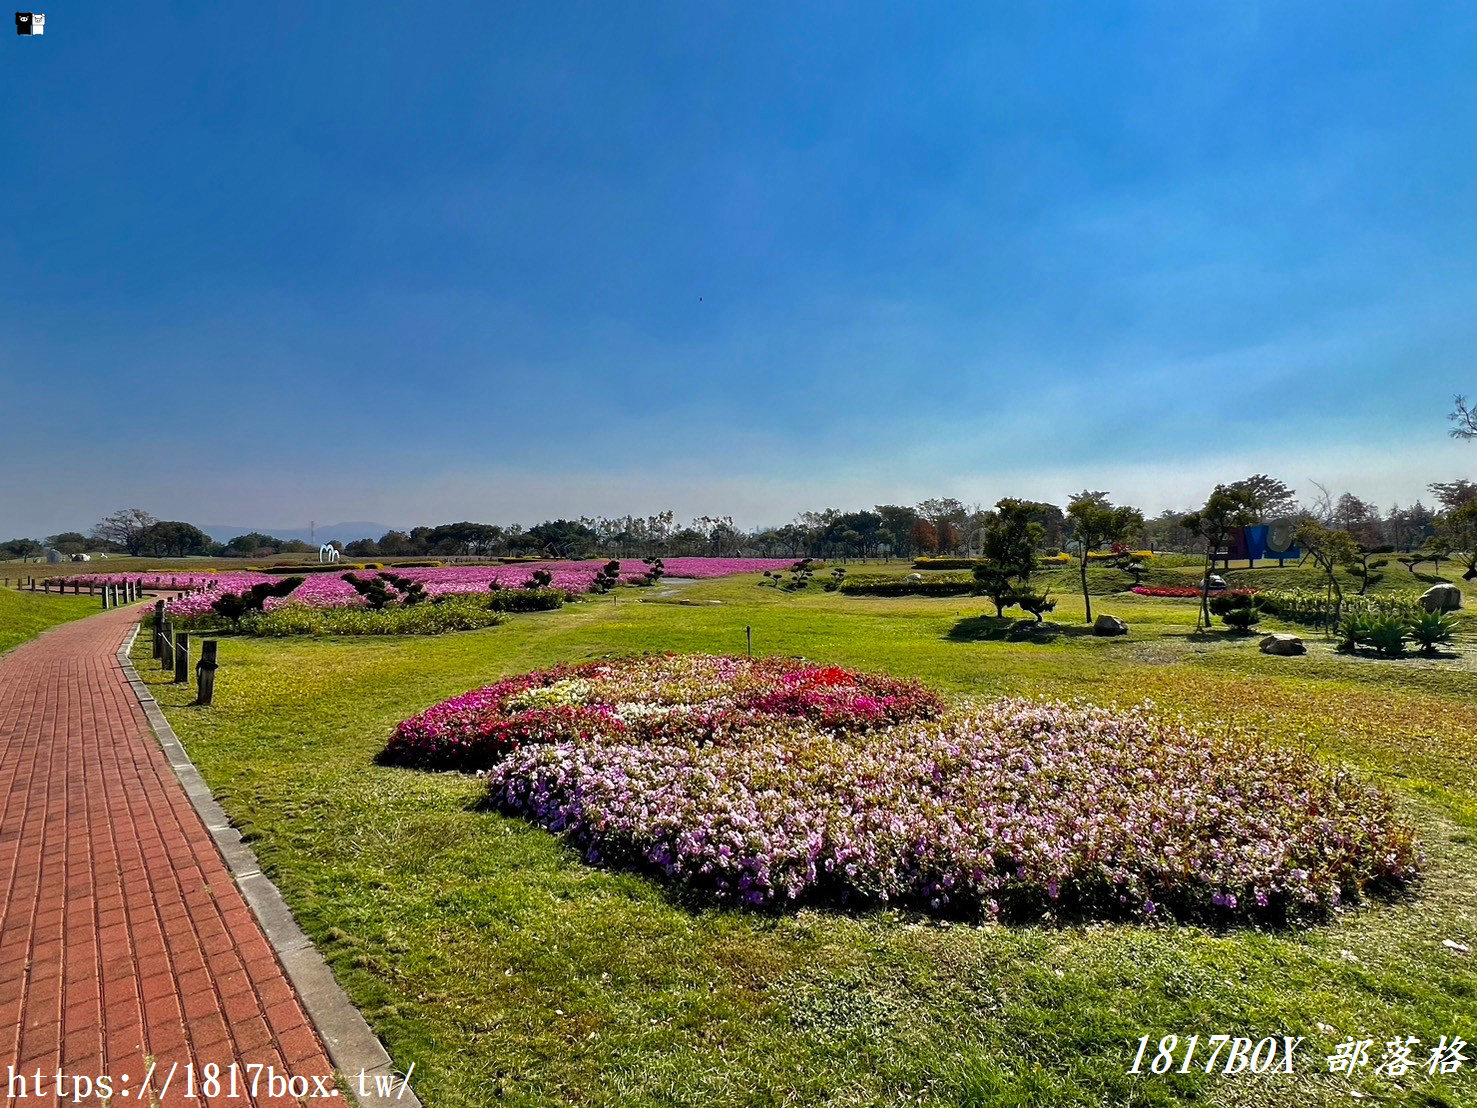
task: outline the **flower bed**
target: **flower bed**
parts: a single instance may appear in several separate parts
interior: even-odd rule
[[[749,659],[702,655],[668,655],[595,662],[522,675],[449,699],[400,724],[382,756],[386,763],[437,769],[484,770],[523,744],[580,740],[707,743],[747,732],[765,721],[804,722],[818,728],[861,730],[936,716],[944,710],[941,700],[915,683],[785,659]]]
[[[420,582],[429,598],[453,594],[486,592],[494,584],[501,588],[523,588],[538,570],[550,574],[549,587],[571,595],[589,591],[606,561],[590,560],[573,562],[532,562],[498,565],[403,568],[388,566],[385,571]],[[280,576],[252,573],[229,573],[208,575],[144,575],[145,583],[155,584],[175,580],[193,587],[204,585],[210,592],[176,598],[167,604],[167,614],[176,619],[207,618],[214,599],[226,592],[240,592],[259,582],[279,580]],[[273,598],[266,603],[268,612],[289,603],[319,608],[362,607],[366,601],[343,577],[343,572],[359,572],[335,567],[336,572],[312,573],[288,598]],[[790,568],[793,559],[673,558],[664,561],[666,576],[703,579],[741,573]],[[628,584],[643,580],[649,568],[640,559],[621,562],[620,579]],[[375,571],[361,571],[359,576],[372,576]],[[134,575],[107,575],[111,580]]]
[[[1170,917],[1218,922],[1312,918],[1362,893],[1393,891],[1418,877],[1421,860],[1413,835],[1378,791],[1299,752],[1204,733],[1158,718],[1148,705],[1129,711],[1013,699],[949,714],[919,686],[796,662],[689,656],[602,662],[515,677],[436,706],[399,726],[383,757],[399,764],[487,769],[491,803],[569,838],[592,863],[640,868],[723,901],[782,908],[805,902],[898,904],[972,918]]]

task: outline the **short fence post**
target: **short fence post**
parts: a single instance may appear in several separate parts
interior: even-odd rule
[[[163,648],[162,644],[164,620],[164,611],[165,603],[162,599],[156,601],[154,608],[155,616],[153,643],[153,657],[158,660],[162,655]]]
[[[753,654],[752,647],[752,626],[746,626],[746,630],[747,648],[748,656],[752,658]]]
[[[102,606],[105,611],[112,606],[112,586],[108,584],[103,585],[102,600]]]
[[[161,668],[167,671],[174,669],[174,634],[172,624],[166,620],[161,638],[161,649],[160,658]]]
[[[174,652],[174,683],[188,683],[189,677],[189,634],[182,632],[177,637]]]
[[[198,689],[197,704],[208,705],[212,703],[216,671],[218,667],[217,660],[218,640],[208,639],[203,642],[200,661],[196,665],[196,674]]]

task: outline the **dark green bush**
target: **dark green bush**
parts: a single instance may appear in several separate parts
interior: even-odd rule
[[[1044,590],[1037,592],[1027,587],[1023,586],[1017,588],[1013,595],[1014,603],[1025,611],[1033,616],[1037,624],[1041,623],[1045,613],[1053,611],[1056,605],[1056,601],[1050,597],[1048,592]]]
[[[1339,629],[1340,640],[1336,649],[1350,653],[1368,641],[1370,626],[1373,620],[1372,616],[1361,614],[1355,614],[1344,619]]]
[[[279,637],[303,635],[427,635],[495,626],[505,620],[506,616],[487,607],[485,595],[458,596],[454,602],[418,605],[407,607],[395,605],[380,609],[357,607],[318,608],[289,604],[268,612],[251,613],[240,621],[241,631],[260,637]]]
[[[1234,607],[1221,614],[1221,618],[1226,625],[1236,630],[1244,632],[1260,621],[1260,614],[1252,604]]]
[[[1395,617],[1378,617],[1370,621],[1367,632],[1367,642],[1382,656],[1398,656],[1404,653],[1407,631],[1405,622]]]
[[[1415,618],[1409,625],[1409,634],[1414,641],[1420,644],[1422,654],[1435,654],[1437,646],[1451,644],[1457,625],[1456,617],[1438,612],[1426,612]]]
[[[562,590],[554,589],[524,590],[500,589],[491,593],[486,599],[487,608],[493,611],[511,613],[551,610],[562,607],[566,600],[566,595]],[[437,598],[436,603],[446,603],[451,601],[451,597]]]
[[[305,582],[302,576],[294,576],[275,582],[258,584],[241,593],[228,593],[216,599],[212,604],[212,609],[227,620],[239,620],[250,612],[262,610],[266,600],[271,597],[285,597]]]
[[[911,581],[896,577],[874,576],[849,576],[840,586],[840,592],[846,595],[868,595],[890,597],[913,595],[941,597],[971,595],[976,587],[973,581],[956,579]]]
[[[382,576],[361,578],[351,572],[342,574],[341,579],[350,585],[357,593],[365,598],[367,604],[371,609],[378,610],[386,608],[395,602],[398,598],[390,583]]]

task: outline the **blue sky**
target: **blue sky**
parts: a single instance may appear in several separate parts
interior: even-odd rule
[[[10,480],[0,486],[0,536],[47,533],[135,503],[167,518],[286,527],[353,518],[405,523],[652,511],[731,513],[743,524],[778,522],[803,508],[953,495],[970,502],[1102,488],[1151,510],[1199,501],[1215,481],[1267,470],[1306,490],[1310,478],[1389,504],[1476,468],[1477,447],[1444,437],[1452,393],[1477,391],[1477,9],[1462,5],[433,4],[149,5],[66,3],[49,9],[44,38],[8,37],[0,51],[0,173],[12,214],[0,227],[0,417]]]

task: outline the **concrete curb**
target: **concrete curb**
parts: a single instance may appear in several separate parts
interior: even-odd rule
[[[371,1086],[376,1078],[389,1078],[395,1091],[401,1089],[401,1076],[394,1070],[388,1053],[332,974],[325,960],[297,923],[275,884],[262,873],[258,859],[214,798],[149,689],[135,669],[130,654],[141,625],[135,624],[117,653],[117,659],[165,755],[195,809],[219,849],[237,885],[272,946],[340,1076],[363,1108],[423,1108],[417,1096],[410,1088],[384,1095],[360,1092],[360,1074]]]

